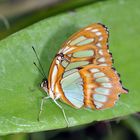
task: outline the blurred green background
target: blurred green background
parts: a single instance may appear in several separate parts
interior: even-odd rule
[[[1,135],[0,140],[61,140],[65,139],[70,140],[78,140],[76,139],[83,140],[118,140],[132,140],[130,139],[136,140],[140,139],[140,115],[139,113],[135,113],[135,114],[123,117],[119,117],[115,119],[98,122],[94,122],[88,125],[78,126],[70,128],[40,132],[32,133],[27,133],[11,134],[6,136],[2,136]],[[12,34],[41,20],[50,17],[59,15],[61,13],[65,13],[69,12],[74,13],[75,9],[90,5],[96,3],[101,2],[98,0],[39,0],[41,1],[35,0],[1,0],[0,3],[0,40],[2,40],[11,34]],[[125,0],[119,0],[120,3],[125,3]],[[132,0],[132,4],[135,3],[139,3],[138,1],[134,1]],[[131,9],[132,5],[127,5],[130,7],[130,11],[135,9]],[[138,82],[135,84],[139,84]],[[124,23],[119,23],[122,24]]]
[[[0,39],[1,39],[17,31],[34,23],[38,21],[46,18],[52,16],[65,12],[74,10],[76,8],[90,4],[94,2],[97,2],[98,0],[56,0],[14,0],[0,0]]]

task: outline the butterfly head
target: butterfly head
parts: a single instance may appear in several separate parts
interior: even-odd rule
[[[48,81],[45,77],[45,79],[43,79],[41,84],[40,87],[41,85],[41,89],[42,87],[44,91],[48,93]]]

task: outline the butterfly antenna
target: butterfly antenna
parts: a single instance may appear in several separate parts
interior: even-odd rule
[[[33,63],[37,68],[41,74],[42,76],[46,78],[46,76],[42,65],[39,58],[37,53],[34,47],[32,45],[32,48],[35,54],[41,68],[41,70],[34,61],[34,63]]]
[[[41,70],[34,61],[33,63],[40,73],[43,77],[44,79],[45,76]]]

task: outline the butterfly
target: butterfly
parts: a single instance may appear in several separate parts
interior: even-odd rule
[[[119,97],[120,93],[128,93],[128,90],[124,88],[121,83],[119,75],[116,70],[112,66],[112,55],[109,51],[109,47],[108,43],[109,33],[108,28],[104,25],[100,23],[95,23],[86,27],[75,33],[66,41],[64,43],[59,51],[56,55],[51,65],[49,73],[48,78],[43,79],[41,86],[45,92],[49,95],[43,99],[41,104],[40,115],[43,107],[43,103],[45,99],[51,98],[62,111],[67,124],[69,123],[64,110],[62,106],[58,103],[58,99],[71,106],[78,109],[83,108],[89,108],[93,110],[100,110],[110,108],[114,106]]]

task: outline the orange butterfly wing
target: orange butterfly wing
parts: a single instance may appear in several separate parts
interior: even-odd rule
[[[106,66],[112,66],[112,57],[108,50],[108,30],[104,25],[97,23],[99,24],[93,24],[87,27],[82,29],[78,32],[74,34],[64,43],[62,48],[59,52],[59,53],[63,53],[65,56],[65,57],[69,59],[69,55],[71,60],[70,62],[83,61],[89,61],[89,64],[101,65]],[[92,55],[89,57],[86,56],[82,58],[81,57],[79,58],[74,57],[74,55],[76,52],[83,51],[87,51],[85,50],[89,50],[93,51],[93,55]]]
[[[52,98],[56,98],[60,97],[61,100],[70,105],[77,108],[80,108],[84,106],[94,109],[102,109],[112,107],[115,103],[120,93],[127,93],[127,90],[123,89],[121,84],[120,79],[115,70],[112,69],[112,56],[108,50],[108,32],[107,28],[103,25],[99,23],[93,24],[80,30],[80,31],[74,34],[65,42],[60,50],[56,56],[51,66],[48,80],[49,84],[49,93]]]
[[[94,109],[94,108],[99,109],[103,109],[112,107],[118,99],[118,95],[122,93],[126,93],[128,92],[124,89],[123,88],[120,82],[120,79],[116,71],[113,69],[109,67],[101,66],[88,65],[81,69],[80,72],[81,75],[85,84],[84,85],[84,94],[85,92],[84,101],[84,106]]]

